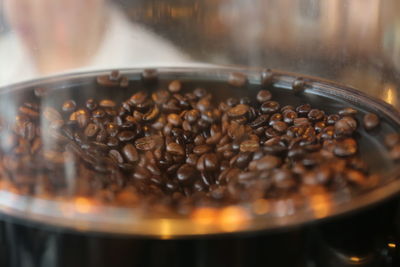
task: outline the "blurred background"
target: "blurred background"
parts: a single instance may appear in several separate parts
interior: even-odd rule
[[[238,64],[248,66],[260,66],[322,77],[349,85],[379,98],[399,108],[400,64],[400,2],[396,0],[337,0],[333,1],[311,0],[207,0],[200,1],[176,0],[65,0],[0,0],[0,84],[4,86],[11,83],[60,72],[104,68],[177,65],[199,62],[218,64]]]

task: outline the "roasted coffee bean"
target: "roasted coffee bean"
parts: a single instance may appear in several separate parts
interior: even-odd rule
[[[303,92],[306,88],[306,84],[303,78],[299,77],[300,78],[296,78],[293,82],[292,85],[292,89],[294,93],[299,93]]]
[[[327,124],[330,125],[334,125],[339,119],[340,121],[340,116],[336,114],[332,114],[328,116],[327,119]]]
[[[241,116],[246,116],[246,115],[249,111],[249,106],[244,104],[240,104],[236,106],[229,109],[227,113],[229,117],[234,118],[243,117]]]
[[[117,104],[113,101],[109,99],[103,99],[105,100],[101,100],[99,104],[101,106],[99,107],[108,108],[114,108],[116,105]]]
[[[304,104],[299,106],[296,108],[296,110],[299,116],[303,116],[303,117],[307,116],[307,115],[311,110],[312,109],[310,105],[308,104]]]
[[[243,87],[247,82],[247,78],[245,74],[237,72],[234,72],[230,74],[228,79],[228,83],[233,86],[238,87]]]
[[[259,150],[259,142],[255,140],[245,140],[247,141],[243,141],[240,145],[240,151],[243,152],[257,152],[255,151]]]
[[[51,122],[54,121],[58,121],[62,120],[62,117],[60,113],[54,108],[50,107],[46,107],[43,112],[43,117],[47,120]]]
[[[274,80],[274,73],[269,69],[263,69],[261,73],[261,84],[265,87],[272,85]]]
[[[288,127],[286,123],[282,121],[276,121],[272,124],[272,128],[276,131],[280,133],[282,133],[286,131]]]
[[[255,170],[262,171],[269,170],[273,169],[277,167],[281,164],[281,162],[280,158],[271,155],[267,155],[257,160],[250,162],[249,167],[250,170]]]
[[[296,181],[294,179],[292,173],[288,170],[284,169],[280,169],[278,170],[274,170],[272,173],[271,177],[274,183],[275,187],[279,188],[280,189],[289,189],[295,186],[296,185]]]
[[[149,136],[138,139],[135,142],[135,146],[138,150],[147,151],[155,149],[161,146],[162,144],[162,137],[153,135],[155,136]]]
[[[168,87],[169,91],[173,93],[177,93],[181,90],[182,86],[181,82],[179,80],[175,80],[171,82]]]
[[[114,150],[110,150],[109,153],[110,158],[112,158],[116,163],[121,164],[125,161],[124,160],[122,156],[119,152],[119,151],[112,149]]]
[[[269,115],[265,114],[263,114],[259,116],[253,121],[249,124],[252,128],[258,128],[262,126],[264,126],[268,123]]]
[[[370,130],[374,129],[375,128],[379,125],[380,121],[378,116],[376,114],[372,113],[369,113],[365,115],[363,119],[364,127],[365,129]]]
[[[262,113],[267,114],[272,114],[278,112],[280,107],[279,103],[275,101],[266,101],[268,102],[264,102],[261,106],[261,109]]]
[[[385,145],[389,148],[391,148],[400,143],[400,134],[396,133],[392,133],[387,135],[386,134],[384,141]]]
[[[257,94],[256,98],[259,103],[263,103],[268,101],[271,100],[272,96],[273,95],[269,92],[271,91],[265,90],[260,90]]]
[[[339,112],[338,111],[339,115],[344,116],[354,116],[358,113],[357,110],[353,109],[355,108],[348,107],[343,109],[342,108]]]
[[[397,145],[394,145],[391,149],[389,154],[391,158],[392,159],[396,161],[400,160],[400,146],[399,144],[395,144]]]
[[[357,128],[357,122],[352,117],[346,116],[336,122],[334,126],[335,128],[335,133],[339,136],[347,136],[352,135]]]
[[[118,134],[118,138],[121,142],[125,142],[132,141],[136,136],[135,132],[131,131],[129,131],[125,130],[127,131],[122,131]]]
[[[97,102],[93,99],[88,99],[86,102],[86,108],[89,110],[93,110],[97,108]]]
[[[185,183],[190,183],[195,177],[196,179],[196,169],[192,166],[188,164],[183,164],[177,171],[177,177],[180,182]]]
[[[309,120],[313,122],[321,121],[324,117],[325,115],[323,111],[316,109],[311,109],[307,115]]]
[[[74,100],[68,100],[64,102],[62,106],[62,110],[65,112],[73,112],[75,110],[76,106],[76,104]]]
[[[295,111],[288,109],[283,111],[283,120],[285,123],[292,124],[297,117],[297,113]]]
[[[356,141],[354,139],[350,138],[347,138],[337,143],[334,149],[335,156],[336,155],[340,157],[344,157],[351,156],[356,154],[358,150]]]
[[[182,121],[179,115],[177,114],[172,113],[168,115],[167,119],[168,123],[169,123],[174,126],[180,126],[182,123]]]
[[[98,130],[99,129],[97,125],[93,123],[89,123],[84,131],[85,136],[90,137],[91,137],[95,136]]]
[[[183,147],[179,144],[172,142],[166,146],[166,151],[174,155],[184,156],[185,155],[185,151]]]
[[[193,153],[198,154],[196,155],[201,155],[208,152],[212,150],[212,147],[208,145],[198,145],[193,148]]]
[[[152,84],[157,81],[158,77],[158,71],[155,69],[144,69],[141,75],[143,81],[148,84]]]

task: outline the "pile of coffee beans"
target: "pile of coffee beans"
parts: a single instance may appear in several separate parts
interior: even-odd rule
[[[115,205],[132,206],[148,203],[163,203],[168,208],[191,207],[202,205],[218,206],[252,201],[260,198],[271,199],[287,197],[293,194],[306,196],[315,192],[333,192],[341,190],[360,190],[376,183],[376,179],[372,179],[367,164],[360,158],[357,131],[361,126],[370,132],[379,127],[379,117],[373,113],[365,115],[362,121],[355,119],[358,111],[347,106],[333,114],[329,114],[306,103],[298,106],[285,105],[281,99],[275,99],[267,87],[261,87],[255,97],[232,98],[228,96],[222,101],[215,101],[215,91],[205,88],[186,89],[184,81],[172,80],[166,87],[153,86],[151,90],[130,90],[124,102],[111,99],[68,99],[60,107],[41,104],[40,99],[45,93],[38,89],[38,101],[28,102],[21,105],[12,123],[3,123],[1,133],[1,158],[0,171],[2,185],[20,193],[45,197],[64,196],[84,196]],[[129,88],[129,80],[114,70],[110,75],[97,77],[98,86]],[[400,159],[400,136],[394,135],[387,138],[386,143],[395,159]],[[248,83],[246,75],[234,72],[227,81],[230,86],[243,87]],[[143,84],[157,84],[157,70],[145,70],[142,75]],[[297,79],[293,84],[293,93],[301,93],[305,86],[304,79]],[[263,73],[263,81],[272,82],[272,73]]]

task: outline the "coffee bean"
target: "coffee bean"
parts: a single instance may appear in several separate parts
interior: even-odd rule
[[[240,104],[236,106],[229,109],[227,113],[229,117],[236,118],[244,116],[249,112],[249,106],[244,104]]]
[[[161,146],[163,141],[161,136],[148,136],[136,140],[135,143],[135,145],[136,149],[144,151],[147,151],[155,149]]]
[[[275,121],[272,126],[274,130],[280,133],[282,133],[286,131],[288,127],[286,123],[281,121]]]
[[[243,87],[247,82],[247,78],[245,74],[237,72],[232,72],[234,73],[230,73],[228,80],[228,83],[233,86],[238,87]]]
[[[109,99],[103,99],[105,100],[101,100],[99,104],[101,107],[106,108],[114,108],[116,105],[117,104],[113,101]]]
[[[196,179],[196,169],[192,166],[188,164],[183,164],[177,171],[177,177],[180,182],[185,183],[190,183],[195,177]]]
[[[354,116],[358,113],[357,110],[353,109],[355,108],[348,107],[343,109],[342,108],[339,112],[338,111],[339,115],[344,116]]]
[[[109,151],[109,155],[111,159],[112,158],[116,163],[121,164],[125,161],[124,160],[122,156],[119,152],[119,151],[113,149]]]
[[[176,143],[172,142],[168,144],[166,148],[166,151],[174,155],[184,156],[185,155],[185,151],[183,147]]]
[[[307,115],[311,110],[312,109],[310,105],[308,104],[304,104],[302,105],[301,105],[296,108],[296,113],[297,111],[298,115],[303,117],[307,116]]]
[[[323,111],[316,109],[311,109],[307,115],[310,121],[315,122],[319,121],[323,119],[325,115]]]
[[[283,112],[283,121],[286,123],[291,124],[293,123],[296,118],[297,120],[297,113],[294,111],[289,109],[284,111]]]
[[[243,141],[240,145],[240,151],[243,152],[254,152],[258,150],[259,150],[259,142],[258,142],[254,140],[245,140],[247,141]]]
[[[400,160],[400,146],[399,144],[395,144],[397,145],[394,145],[391,149],[389,154],[391,158],[391,159],[396,161]]]
[[[47,120],[51,122],[54,121],[62,120],[62,117],[60,113],[54,108],[50,107],[46,107],[43,112],[43,117]]]
[[[118,139],[122,142],[128,142],[133,140],[136,136],[135,132],[126,130],[127,131],[121,131],[118,135]]]
[[[351,156],[357,153],[358,147],[357,149],[357,144],[355,140],[351,138],[347,138],[337,143],[334,149],[335,156],[336,155],[340,157],[344,157]]]
[[[273,169],[277,167],[281,164],[281,162],[280,158],[270,155],[268,155],[263,157],[258,160],[250,162],[249,169],[251,170],[255,170],[262,171],[269,170]]]
[[[198,145],[193,148],[193,153],[198,154],[196,155],[201,155],[208,152],[212,150],[212,147],[208,145]]]
[[[303,92],[306,88],[306,86],[305,82],[303,78],[299,77],[300,78],[296,78],[293,82],[292,85],[292,89],[294,92],[295,93],[299,93]]]
[[[274,80],[274,73],[269,69],[263,69],[261,73],[261,84],[265,87],[272,85]]]
[[[86,102],[86,107],[87,109],[92,111],[92,110],[96,109],[98,105],[97,106],[97,102],[93,99],[88,99]]]
[[[269,92],[271,91],[265,90],[260,90],[257,94],[256,98],[259,103],[263,103],[268,101],[271,100],[272,96],[273,95]]]
[[[88,124],[84,132],[85,136],[90,137],[91,137],[95,136],[98,130],[98,126],[95,124],[93,123],[89,123],[91,124]]]
[[[181,82],[179,80],[175,80],[171,82],[168,87],[169,91],[173,93],[177,93],[181,90],[182,86]]]
[[[295,186],[297,184],[296,183],[291,172],[288,170],[284,169],[280,169],[278,170],[274,170],[271,177],[273,181],[275,186],[280,189],[289,189]]]
[[[352,117],[346,116],[336,122],[334,126],[335,128],[335,133],[340,136],[347,135],[347,136],[352,135],[357,128],[357,123]]]
[[[334,125],[339,119],[340,121],[340,116],[336,114],[332,114],[328,116],[327,119],[327,124],[330,125]]]
[[[62,106],[62,110],[65,112],[73,112],[75,110],[76,106],[76,104],[74,100],[68,100],[64,102]]]
[[[400,143],[400,134],[396,133],[392,133],[387,135],[386,134],[384,141],[385,145],[389,148],[391,148]]]
[[[365,129],[370,130],[374,129],[375,128],[379,125],[380,121],[378,116],[376,114],[372,113],[369,113],[365,115],[363,119]]]
[[[261,106],[261,109],[262,113],[267,114],[272,114],[277,112],[278,111],[279,111],[280,106],[278,102],[274,101],[266,101],[268,102],[264,102]]]
[[[267,124],[268,123],[269,115],[265,114],[263,114],[259,116],[253,121],[249,124],[252,128],[258,128]]]
[[[144,69],[141,75],[142,79],[145,83],[151,84],[158,80],[158,71],[155,69]]]

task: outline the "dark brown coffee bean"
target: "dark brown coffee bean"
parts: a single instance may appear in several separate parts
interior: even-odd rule
[[[196,166],[198,170],[202,172],[205,171],[209,172],[210,171],[216,171],[219,167],[219,162],[217,156],[213,153],[208,153],[204,154],[199,158]]]
[[[97,108],[97,102],[93,99],[88,99],[86,102],[86,107],[87,109],[92,111],[93,110]]]
[[[259,103],[263,103],[268,101],[271,100],[272,96],[273,95],[269,92],[271,91],[265,90],[260,90],[257,94],[256,98]]]
[[[121,131],[118,135],[118,139],[122,142],[128,142],[133,140],[136,136],[135,132],[126,130],[125,131]]]
[[[400,134],[396,133],[393,133],[386,135],[384,141],[385,145],[389,148],[391,148],[396,145],[400,143]]]
[[[76,104],[74,100],[68,100],[64,102],[62,106],[62,110],[65,112],[73,112],[75,110],[76,106]]]
[[[336,114],[332,114],[328,116],[327,119],[327,124],[330,125],[334,125],[339,119],[340,121],[340,116]]]
[[[142,120],[146,122],[148,122],[153,121],[157,119],[160,113],[160,111],[157,106],[154,106],[150,111],[143,115]]]
[[[375,128],[379,125],[380,121],[378,116],[376,114],[372,113],[369,113],[365,115],[363,119],[364,124],[364,128],[367,130],[371,130]]]
[[[247,82],[247,78],[245,74],[237,72],[232,72],[234,73],[230,73],[228,80],[228,83],[233,86],[238,87],[243,87]]]
[[[85,136],[90,137],[92,137],[96,135],[98,130],[99,129],[97,125],[93,123],[89,123],[84,131]]]
[[[177,177],[180,182],[185,184],[189,183],[194,179],[196,178],[196,169],[192,166],[188,164],[183,164],[177,171]]]
[[[154,136],[149,136],[138,139],[135,142],[135,146],[138,150],[147,151],[159,148],[162,145],[163,141],[161,136],[160,136],[152,135]]]
[[[307,115],[310,121],[315,122],[320,121],[324,118],[325,114],[323,111],[316,109],[311,109]]]
[[[110,80],[110,75],[99,75],[101,76],[97,76],[96,80],[98,84],[102,86],[109,87],[118,86],[118,81],[111,79]]]
[[[227,113],[229,117],[234,118],[243,117],[241,116],[246,116],[246,115],[249,111],[249,106],[244,104],[240,104],[236,106],[229,109]]]
[[[295,186],[296,185],[296,181],[294,179],[292,174],[289,170],[283,169],[278,169],[273,171],[271,177],[273,181],[275,186],[280,189],[289,189]]]
[[[129,84],[129,80],[126,76],[122,76],[120,80],[120,84],[119,82],[120,87],[124,88],[128,88]]]
[[[357,128],[357,122],[352,117],[346,116],[336,122],[334,126],[335,128],[335,133],[339,136],[347,136],[352,135]]]
[[[181,90],[182,86],[181,82],[179,80],[175,80],[171,82],[168,86],[169,91],[173,93],[177,93]]]
[[[261,106],[261,109],[262,113],[267,114],[272,114],[278,112],[280,107],[279,103],[275,101],[266,101],[268,102],[264,102]]]
[[[342,108],[339,112],[338,111],[339,115],[344,116],[354,116],[358,113],[357,110],[353,109],[355,108],[348,107],[343,109]]]
[[[193,153],[198,154],[196,155],[201,155],[205,153],[210,152],[212,149],[212,147],[208,145],[198,145],[193,148]]]
[[[263,69],[261,73],[261,84],[265,87],[272,85],[274,80],[274,73],[269,69]]]
[[[155,69],[144,69],[141,75],[143,81],[148,84],[151,84],[157,81],[158,77],[158,71]]]
[[[117,104],[113,101],[109,99],[103,99],[105,100],[101,100],[99,104],[101,107],[106,108],[114,108],[116,105]]]
[[[286,123],[282,121],[276,121],[272,124],[272,128],[276,131],[280,133],[282,133],[286,131],[288,127]]]
[[[166,148],[166,151],[174,155],[184,156],[185,155],[185,151],[183,147],[176,143],[172,142],[168,144]]]
[[[62,120],[62,117],[60,113],[54,108],[50,107],[45,107],[43,113],[43,117],[47,120],[51,122],[53,121]]]
[[[296,110],[299,116],[303,116],[303,117],[307,116],[307,115],[311,110],[312,109],[310,105],[308,104],[304,104],[299,106],[296,108]]]
[[[245,140],[247,141],[243,141],[240,145],[240,151],[243,152],[254,152],[258,151],[260,146],[259,147],[259,142],[255,140]]]
[[[250,162],[249,167],[250,170],[253,170],[264,171],[273,169],[277,167],[281,164],[281,162],[280,158],[270,155],[268,155],[263,157],[258,160]]]
[[[40,98],[44,97],[48,95],[49,91],[48,89],[41,87],[37,87],[39,88],[35,88],[34,91],[35,96],[39,97]]]
[[[147,99],[148,96],[146,92],[142,91],[140,91],[134,94],[130,97],[129,102],[134,105],[136,105],[144,103]]]
[[[301,77],[299,77],[294,80],[292,84],[292,88],[293,92],[297,94],[298,93],[299,93],[303,92],[306,88],[306,84],[303,78]]]
[[[265,114],[263,114],[259,116],[253,121],[250,124],[249,123],[250,127],[254,128],[258,128],[262,126],[264,126],[268,123],[269,115]]]
[[[85,128],[89,121],[89,115],[87,111],[83,109],[80,109],[75,112],[71,114],[76,114],[76,120],[80,128]]]
[[[336,156],[343,157],[351,156],[356,154],[358,150],[356,141],[354,139],[350,138],[347,138],[337,143],[333,151]]]
[[[119,151],[113,149],[109,151],[109,155],[111,159],[112,158],[117,164],[121,164],[125,161],[124,160],[122,156],[119,152]]]
[[[292,124],[293,122],[297,117],[297,113],[295,111],[288,109],[284,111],[283,112],[283,120],[285,123]]]
[[[396,161],[400,160],[400,145],[398,144],[394,145],[391,149],[389,154],[390,154],[391,159]]]

